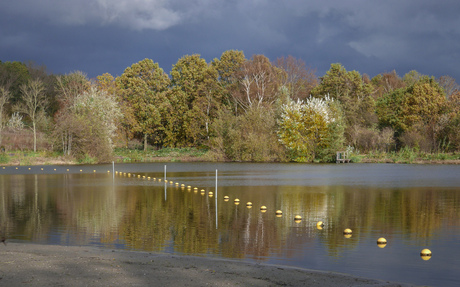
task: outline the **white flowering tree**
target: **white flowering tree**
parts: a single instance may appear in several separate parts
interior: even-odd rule
[[[278,136],[281,143],[289,150],[291,159],[300,162],[311,162],[320,155],[324,161],[333,152],[330,148],[335,149],[343,144],[343,126],[341,122],[341,114],[339,105],[331,97],[327,96],[322,99],[310,97],[305,102],[299,100],[296,102],[292,101],[282,106],[281,118],[279,124]]]

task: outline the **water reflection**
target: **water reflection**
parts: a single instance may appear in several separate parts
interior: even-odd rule
[[[209,191],[214,191],[214,173],[209,164],[174,164],[167,176],[174,184],[145,179],[164,176],[162,166],[146,165],[125,165],[117,167],[136,175],[131,177],[106,173],[108,166],[99,166],[96,173],[92,172],[94,167],[84,167],[82,172],[75,168],[67,172],[68,167],[60,167],[56,172],[27,170],[22,173],[7,171],[0,175],[0,232],[11,240],[20,240],[55,244],[96,245],[108,247],[187,254],[206,254],[214,256],[249,259],[351,273],[357,275],[419,284],[458,285],[460,281],[452,270],[460,261],[449,250],[459,250],[460,200],[457,167],[420,166],[395,166],[392,173],[388,165],[374,166],[349,165],[346,169],[332,165],[246,165],[238,164],[220,165],[217,230],[215,199],[207,195]],[[433,259],[421,265],[419,254],[422,249],[430,246],[434,253]],[[389,241],[385,249],[377,248],[376,240],[383,236]],[[438,176],[445,178],[441,185],[437,179],[429,185],[426,179]],[[342,234],[345,227],[354,230],[349,239]],[[176,182],[200,188],[198,190],[182,188]],[[293,219],[298,213],[303,219],[297,224]],[[284,211],[281,217],[274,216],[277,209]],[[316,227],[318,220],[325,224],[321,230]],[[253,202],[253,209],[246,208],[247,201]],[[262,213],[259,208],[264,204],[268,212]],[[233,204],[236,197],[242,201],[240,205]],[[223,195],[229,195],[230,201],[223,201]],[[416,271],[425,274],[412,277]]]

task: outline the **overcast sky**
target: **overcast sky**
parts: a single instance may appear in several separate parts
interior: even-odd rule
[[[115,76],[121,75],[126,67],[145,58],[149,58],[159,63],[166,72],[184,55],[199,54],[208,62],[230,49],[242,50],[248,59],[255,54],[263,54],[273,61],[279,57],[291,55],[302,60],[317,71],[317,76],[322,76],[329,68],[331,63],[342,63],[347,70],[355,70],[373,76],[380,73],[395,70],[401,76],[411,70],[434,76],[450,75],[460,83],[460,0],[416,0],[406,1],[335,0],[331,1],[289,0],[230,0],[226,1],[212,0],[0,0],[0,61],[31,61],[47,67],[49,72],[60,74],[80,70],[92,77],[108,72]]]

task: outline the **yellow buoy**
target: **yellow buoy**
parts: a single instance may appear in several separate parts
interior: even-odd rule
[[[110,173],[110,170],[108,170],[107,173]]]
[[[426,261],[430,259],[431,259],[432,253],[429,249],[423,249],[420,254],[422,259]]]
[[[93,170],[94,174],[96,171],[97,170]],[[56,169],[55,168],[55,170],[56,170]]]
[[[246,206],[248,209],[252,208],[252,202],[247,202]]]
[[[179,183],[177,182],[174,184],[177,186],[179,186]]]
[[[348,228],[344,230],[343,233],[346,234],[352,234],[352,230]]]
[[[377,240],[377,244],[386,244],[387,242],[388,241],[384,238],[382,237]]]
[[[43,168],[40,169],[43,171]],[[17,168],[16,167],[16,169],[17,169]],[[80,171],[81,171],[81,170],[80,169]]]
[[[235,206],[236,205],[239,205],[240,203],[240,201],[237,197],[234,201]]]
[[[185,187],[185,184],[181,184],[181,187]]]
[[[158,181],[161,182],[162,181],[159,177]]]
[[[213,192],[209,192],[208,195],[209,197],[213,197]]]
[[[352,237],[352,234],[344,234],[344,237],[347,238],[347,239]]]
[[[228,200],[229,198],[230,197],[226,195],[225,197],[224,195],[224,199]]]
[[[280,210],[276,210],[275,214],[276,212],[276,215],[282,215],[283,212]]]
[[[300,219],[294,219],[294,222],[297,223],[301,223],[302,220]]]
[[[81,172],[82,172],[81,168],[80,171]],[[43,170],[43,169],[42,168],[42,170]]]
[[[302,217],[300,215],[296,215],[294,218],[294,220],[302,220]]]
[[[147,178],[145,177],[147,176],[143,176],[143,179]]]
[[[141,175],[138,175],[138,178],[141,178]]]
[[[151,177],[147,177],[147,180],[151,180]]]
[[[31,170],[31,168],[27,168],[30,170]]]
[[[187,189],[191,189],[191,186],[187,186]]]
[[[324,226],[324,223],[322,221],[318,221],[316,225],[316,226],[318,230],[322,230]]]
[[[168,180],[164,180],[165,183],[168,183]]]
[[[260,209],[262,213],[263,211],[263,213],[267,211],[267,207],[265,206],[261,206]]]
[[[201,195],[205,195],[205,190],[202,190],[200,191]],[[197,193],[197,190],[194,190],[195,193]]]

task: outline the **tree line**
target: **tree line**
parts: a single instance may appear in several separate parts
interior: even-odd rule
[[[28,63],[0,62],[0,143],[4,149],[45,149],[77,158],[91,157],[101,162],[111,160],[113,147],[139,148],[192,147],[207,149],[210,160],[328,162],[334,160],[336,151],[350,149],[364,153],[379,150],[389,151],[406,147],[425,152],[459,152],[460,110],[460,87],[451,76],[437,78],[412,71],[401,77],[395,71],[381,73],[372,78],[355,71],[348,71],[339,63],[332,64],[324,76],[317,77],[314,70],[302,61],[291,56],[280,58],[273,62],[263,55],[254,55],[248,60],[242,51],[229,50],[208,63],[198,55],[186,55],[179,59],[168,75],[154,60],[146,59],[128,66],[120,76],[115,77],[107,73],[90,80],[82,71],[57,76],[47,73],[45,68]],[[30,146],[21,145],[21,140],[11,141],[11,135],[26,131],[34,137]]]

